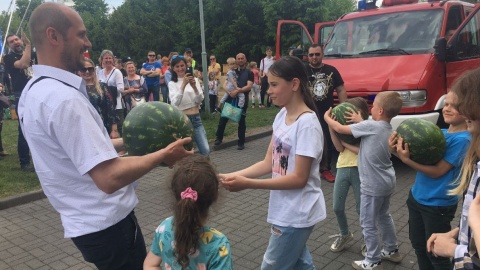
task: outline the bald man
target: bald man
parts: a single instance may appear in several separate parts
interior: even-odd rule
[[[87,262],[93,263],[99,269],[142,269],[146,251],[144,239],[133,210],[138,202],[133,183],[142,176],[163,162],[171,166],[178,160],[194,152],[184,150],[183,144],[191,142],[191,138],[179,140],[156,152],[140,157],[119,157],[117,152],[124,150],[123,139],[110,139],[99,115],[89,102],[84,81],[74,73],[85,66],[84,52],[91,47],[83,21],[77,12],[65,5],[50,2],[39,5],[32,13],[30,20],[30,28],[33,43],[37,49],[38,65],[33,65],[34,76],[25,87],[20,99],[19,108],[19,116],[24,134],[30,146],[35,168],[44,192],[52,205],[60,214],[66,238],[71,238]]]
[[[247,59],[244,53],[239,53],[236,57],[237,70],[236,71],[238,77],[237,84],[238,88],[230,92],[226,102],[230,103],[232,100],[236,98],[239,93],[245,93],[245,103],[242,109],[243,111],[241,118],[238,124],[238,141],[237,150],[244,150],[246,127],[246,122],[245,122],[247,107],[248,109],[248,94],[253,86],[254,78],[253,72],[249,69],[247,69]],[[220,117],[219,122],[216,133],[216,139],[213,145],[221,145],[224,135],[224,131],[229,119],[225,117]]]

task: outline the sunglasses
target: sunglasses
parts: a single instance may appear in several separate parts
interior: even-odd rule
[[[89,73],[93,73],[94,71],[94,67],[90,67],[86,68],[81,68],[80,71],[82,73],[86,73],[88,71]]]
[[[185,57],[182,55],[174,55],[173,57],[172,55],[172,60],[178,58],[182,59]]]
[[[322,53],[309,53],[308,56],[311,57],[315,56],[319,57],[321,54]]]
[[[150,57],[155,57],[155,55],[147,55]]]

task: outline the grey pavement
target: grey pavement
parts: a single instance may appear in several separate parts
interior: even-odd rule
[[[64,239],[60,217],[45,198],[24,204],[0,210],[0,269],[94,269],[93,265],[86,263],[70,239]],[[211,211],[209,224],[224,233],[230,240],[235,269],[259,269],[269,239],[270,229],[266,221],[269,192],[264,190],[247,190],[237,193],[223,192],[221,197]],[[322,186],[327,206],[327,219],[317,224],[308,242],[317,269],[352,269],[351,262],[363,258],[360,254],[361,242],[361,230],[355,210],[353,195],[349,194],[346,205],[350,228],[355,238],[343,252],[333,253],[328,249],[332,241],[329,236],[338,233],[338,227],[332,208],[332,198],[333,184],[322,180]],[[171,170],[163,167],[158,167],[140,179],[137,193],[140,201],[135,211],[144,234],[147,247],[151,244],[153,232],[160,222],[172,214],[173,199],[167,184]],[[405,202],[414,179],[414,172],[397,161],[395,167],[397,175],[397,187],[391,202],[391,213],[395,221],[400,252],[406,256],[399,264],[384,262],[384,269],[418,269],[415,255],[408,238],[408,215]],[[212,152],[210,157],[220,172],[229,172],[243,168],[260,160],[264,157],[270,139],[268,136],[247,143],[243,151],[236,150],[236,145]],[[458,224],[458,217],[452,224]]]

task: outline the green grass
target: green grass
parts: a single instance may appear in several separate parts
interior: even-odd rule
[[[17,152],[18,121],[5,119],[3,125],[2,138],[4,150],[10,154],[0,161],[0,199],[14,195],[37,190],[41,188],[37,177],[35,173],[30,173],[21,171]],[[249,108],[247,112],[247,132],[251,129],[268,126],[272,125],[275,116],[280,109],[274,107],[270,108],[256,109]],[[218,124],[219,118],[219,114],[214,114],[209,117],[206,115],[202,115],[202,119],[209,141],[215,140],[215,134]],[[225,130],[225,137],[232,136],[236,137],[238,124],[229,120]]]
[[[0,198],[6,197],[22,193],[38,190],[41,188],[36,174],[32,172],[25,172],[20,170],[20,166],[17,151],[18,129],[18,120],[9,120],[5,119],[3,125],[2,136],[3,148],[9,155],[0,160]]]

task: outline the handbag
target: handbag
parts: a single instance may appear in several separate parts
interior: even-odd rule
[[[237,123],[240,121],[243,110],[240,108],[236,107],[238,100],[236,97],[235,99],[233,99],[231,103],[225,103],[222,110],[221,117],[225,117]]]
[[[140,104],[144,103],[146,102],[145,97],[143,94],[141,97],[136,97],[133,93],[131,96],[131,107],[133,108]]]
[[[106,88],[110,94],[112,99],[112,104],[113,102],[114,107],[116,107],[117,103],[118,90],[116,86],[110,86],[109,87],[108,82],[110,78],[113,74],[116,68],[112,68],[114,69],[110,72],[110,74],[107,79],[106,82],[100,82],[101,87],[106,87]]]

